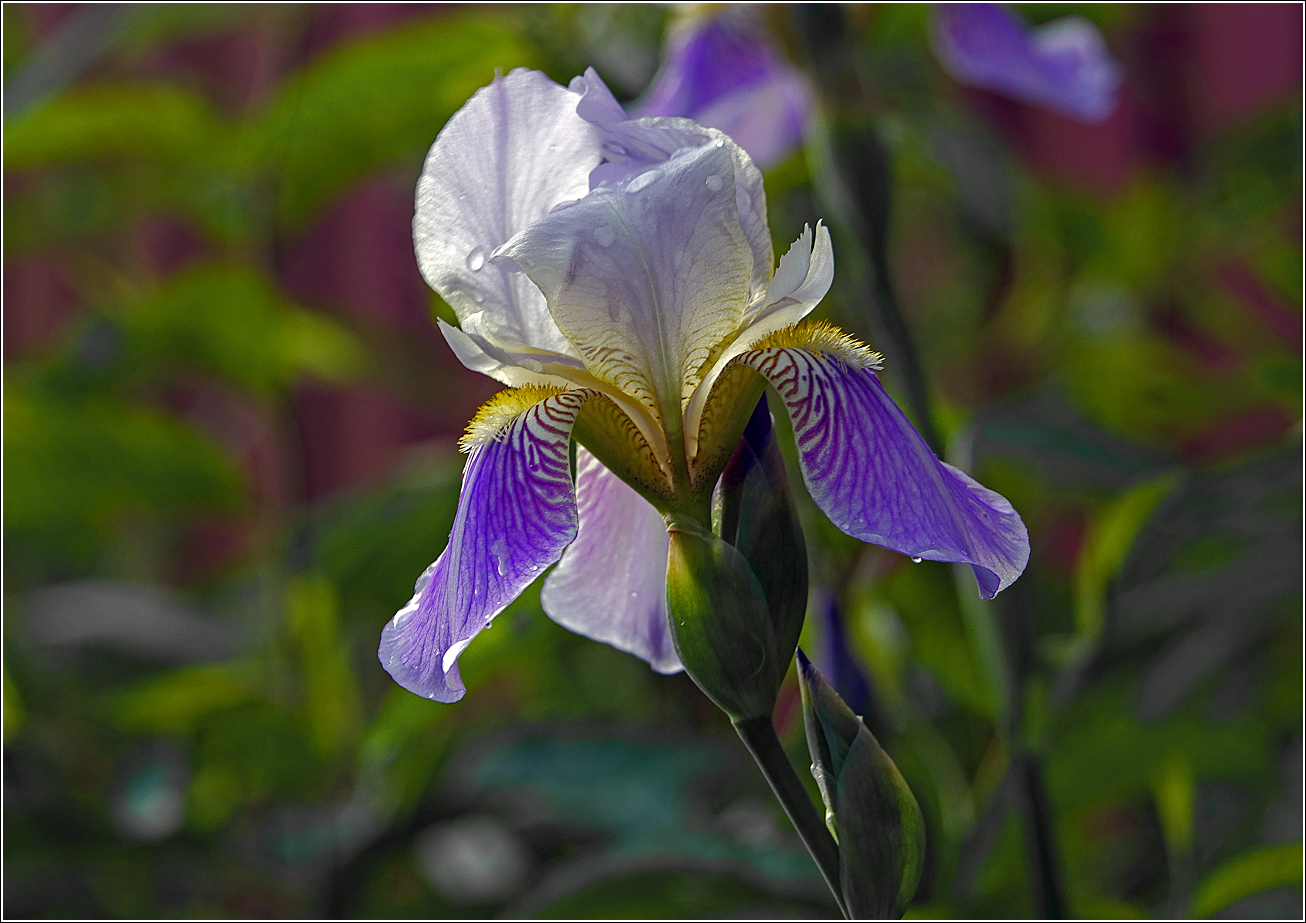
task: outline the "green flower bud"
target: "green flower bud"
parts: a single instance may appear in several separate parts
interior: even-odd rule
[[[791,655],[780,652],[761,585],[749,565],[736,549],[692,520],[670,518],[667,525],[670,536],[666,588],[669,623],[675,648],[689,676],[734,721],[771,715],[779,687]]]
[[[873,736],[799,649],[798,658],[805,727],[815,775],[827,808],[827,823],[838,842],[840,857],[840,882],[845,904],[852,918],[899,919],[915,893],[923,865],[925,838],[923,819],[918,804],[902,776]]]
[[[787,474],[773,428],[771,416],[764,396],[758,404],[721,476],[713,516],[715,533],[738,550],[760,582],[777,640],[777,653],[787,667],[802,629],[808,597],[808,576],[805,544]]]

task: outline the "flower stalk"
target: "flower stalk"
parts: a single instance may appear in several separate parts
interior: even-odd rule
[[[770,715],[731,723],[759,767],[828,885],[844,918],[851,918],[843,897],[840,878],[840,860],[838,846],[823,822],[776,735]]]

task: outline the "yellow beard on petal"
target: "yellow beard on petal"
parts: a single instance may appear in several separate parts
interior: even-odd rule
[[[825,321],[806,321],[775,332],[750,345],[748,351],[777,348],[794,348],[803,349],[820,356],[829,354],[852,368],[881,369],[883,361],[882,355]]]
[[[465,453],[498,437],[514,419],[544,399],[565,392],[567,388],[542,385],[525,385],[520,387],[506,389],[497,393],[478,409],[459,441],[459,449]]]

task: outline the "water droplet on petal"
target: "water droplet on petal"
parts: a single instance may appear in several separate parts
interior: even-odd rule
[[[600,246],[606,247],[611,245],[615,239],[615,234],[611,226],[603,225],[594,230],[594,238]]]
[[[913,556],[911,559],[912,563],[917,564],[922,563],[922,557]]]
[[[627,185],[626,191],[630,193],[635,193],[640,191],[651,185],[658,175],[655,170],[649,170],[634,177]]]
[[[724,182],[721,176],[716,174],[712,174],[707,177],[705,182],[709,190],[714,191],[719,191],[722,187]]]
[[[483,249],[478,246],[471,251],[468,255],[466,261],[468,267],[471,271],[476,272],[480,270],[485,264],[485,257]]]

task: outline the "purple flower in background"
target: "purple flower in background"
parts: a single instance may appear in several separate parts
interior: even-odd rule
[[[759,165],[765,168],[782,159],[799,145],[814,102],[806,76],[788,64],[771,43],[752,9],[745,7],[729,7],[719,12],[698,11],[676,22],[672,29],[662,66],[645,95],[634,106],[636,116],[681,116],[726,133]]]
[[[726,132],[763,168],[781,160],[800,144],[814,108],[813,94],[805,74],[789,65],[772,44],[753,9],[732,6],[718,12],[696,11],[674,24],[661,69],[635,109],[640,116],[682,116]],[[1101,122],[1113,112],[1122,75],[1120,66],[1112,59],[1098,30],[1082,17],[1066,17],[1030,32],[1000,4],[937,4],[934,9],[933,46],[940,63],[960,82],[1001,92],[1087,122]]]
[[[982,595],[989,598],[1020,576],[1030,551],[1024,524],[1006,500],[935,457],[878,383],[879,356],[827,324],[800,323],[824,296],[834,275],[827,229],[806,229],[775,268],[760,171],[726,134],[680,118],[629,118],[592,69],[563,88],[539,72],[517,70],[478,91],[441,131],[427,157],[417,190],[413,237],[423,276],[456,312],[461,326],[439,325],[459,361],[510,386],[480,409],[462,441],[468,457],[449,546],[418,580],[413,598],[383,630],[379,658],[397,682],[419,695],[450,703],[465,694],[456,659],[475,636],[546,568],[560,561],[543,586],[544,611],[568,628],[634,653],[664,673],[680,669],[666,617],[667,523],[678,517],[704,523],[715,485],[765,381],[777,391],[791,417],[805,482],[816,504],[846,533],[917,558],[972,563]],[[580,442],[575,483],[568,467],[571,436]]]
[[[1089,123],[1102,122],[1113,112],[1122,75],[1120,66],[1111,58],[1099,31],[1085,19],[1069,16],[1030,31],[1004,7],[995,3],[936,5],[933,34],[935,54],[951,75],[963,83],[994,90]]]
[[[870,684],[865,674],[852,654],[850,643],[844,625],[844,620],[834,593],[827,589],[822,589],[816,594],[822,629],[818,660],[825,678],[852,711],[856,714],[867,717],[872,699]]]

